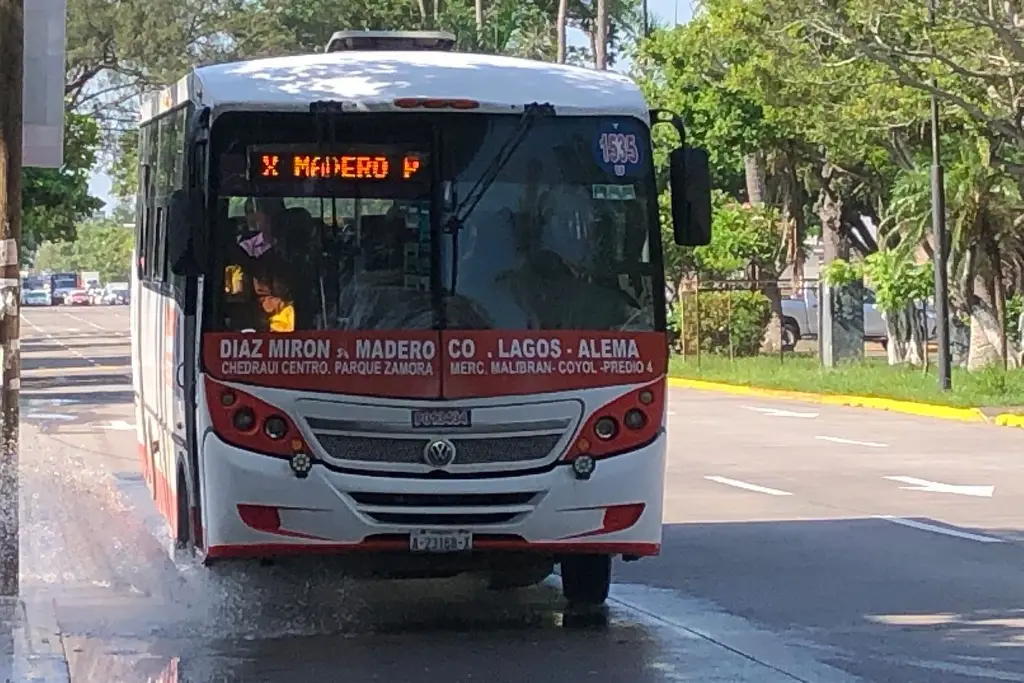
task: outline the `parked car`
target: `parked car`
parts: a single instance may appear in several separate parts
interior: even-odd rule
[[[792,350],[801,339],[817,338],[819,313],[817,290],[816,286],[806,286],[798,295],[783,299],[782,304],[783,319],[782,342],[784,350]],[[874,292],[869,289],[864,289],[864,339],[877,342],[886,347],[888,339],[888,330],[884,313],[877,307]],[[935,334],[935,316],[933,310],[929,305],[926,309],[928,337],[933,338]]]
[[[109,283],[103,291],[101,298],[102,304],[113,305],[125,305],[129,303],[130,297],[128,283]]]
[[[49,292],[44,289],[30,289],[22,291],[21,302],[23,306],[50,306],[52,303],[52,298]]]
[[[82,289],[74,289],[68,291],[63,298],[63,303],[66,305],[77,306],[90,304],[90,298],[88,292]]]

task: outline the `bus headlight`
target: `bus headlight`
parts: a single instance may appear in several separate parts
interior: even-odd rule
[[[618,425],[615,419],[610,417],[601,417],[594,425],[594,432],[598,438],[606,441],[615,437],[618,432]]]
[[[264,423],[264,433],[270,438],[274,440],[280,440],[287,434],[288,426],[284,419],[276,414],[267,418]]]
[[[245,432],[251,431],[255,425],[256,419],[254,412],[249,407],[242,407],[234,412],[232,419],[232,424],[238,431]]]

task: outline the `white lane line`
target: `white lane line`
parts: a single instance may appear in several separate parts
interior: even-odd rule
[[[69,312],[64,312],[68,317],[81,323],[83,323],[95,329],[100,330],[106,332],[112,331],[103,326],[97,324],[89,320],[80,317],[73,314]]]
[[[840,444],[861,446],[873,448],[887,448],[888,444],[877,442],[855,440],[828,436],[816,436],[815,438],[819,440]]]
[[[715,475],[717,476],[704,476],[707,480],[742,489],[777,496],[790,496],[794,494],[776,489],[764,487],[749,483]]]
[[[898,488],[905,490],[955,494],[960,495],[992,498],[995,486],[959,485],[952,485],[904,476],[886,476],[885,479],[902,483],[910,484],[910,486],[903,486]]]
[[[749,406],[744,406],[745,409],[752,411],[759,412],[766,415],[776,417],[785,417],[809,419],[813,419],[819,416],[819,412],[803,412],[784,410],[776,408]]]
[[[73,355],[85,361],[93,366],[99,365],[95,360],[83,354],[79,351],[31,321],[26,317],[23,314],[21,320],[34,330],[47,339],[61,346]]]
[[[957,538],[983,543],[1004,543],[1003,539],[987,536],[980,535],[916,521],[900,517],[890,516],[879,516],[875,517],[895,524],[919,530],[931,532]]]
[[[100,428],[105,430],[126,431],[133,431],[137,428],[135,425],[123,420],[115,420],[99,426]]]

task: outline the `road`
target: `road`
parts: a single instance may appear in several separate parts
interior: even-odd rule
[[[300,562],[222,573],[171,558],[138,470],[133,427],[126,307],[28,309],[23,312],[22,590],[35,626],[57,631],[73,683],[368,681],[609,682],[898,682],[1024,681],[1024,484],[1017,475],[1024,452],[1024,431],[937,421],[878,412],[672,390],[665,543],[661,557],[618,566],[606,623],[569,629],[555,579],[540,587],[511,594],[493,593],[470,581],[381,583],[340,580],[323,564]]]

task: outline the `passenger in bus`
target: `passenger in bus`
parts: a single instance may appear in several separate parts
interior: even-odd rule
[[[281,278],[274,275],[270,275],[264,278],[254,277],[254,288],[262,310],[266,315],[266,325],[270,332],[293,332],[295,328],[295,310],[291,295]]]

